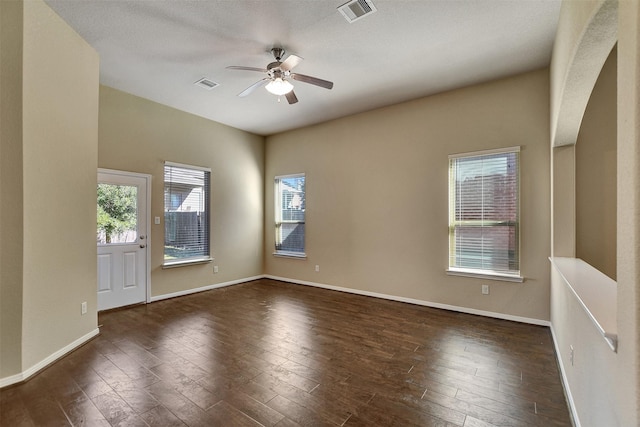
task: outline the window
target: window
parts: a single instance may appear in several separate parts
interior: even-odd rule
[[[467,275],[490,275],[508,280],[521,281],[519,255],[519,147],[449,156],[449,273]]]
[[[165,161],[164,172],[164,208],[165,230],[164,261],[165,266],[177,265],[202,261],[210,261],[210,237],[209,214],[210,186],[210,169],[173,163]]]
[[[98,183],[97,188],[97,244],[111,244],[134,243],[138,240],[138,208],[137,204],[138,194],[138,187],[133,185],[102,183]]]
[[[296,175],[279,176],[275,178],[275,254],[278,255],[298,257],[305,257],[305,174],[294,174]]]

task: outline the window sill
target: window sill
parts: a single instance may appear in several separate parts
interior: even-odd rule
[[[277,251],[273,253],[273,256],[277,257],[288,258],[301,259],[305,259],[307,258],[306,253],[290,252],[281,251]]]
[[[166,262],[162,265],[162,269],[167,269],[186,266],[210,263],[215,259],[208,257],[207,258],[203,258],[184,260],[174,261],[170,261]]]
[[[487,279],[521,283],[525,280],[522,276],[489,271],[487,270],[459,269],[457,268],[450,268],[446,270],[447,275],[466,277]]]

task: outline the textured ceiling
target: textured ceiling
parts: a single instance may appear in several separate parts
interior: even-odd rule
[[[45,0],[59,15],[99,52],[100,58],[100,80],[102,84],[228,125],[262,135],[268,135],[476,83],[544,67],[549,64],[561,0],[372,0],[378,12],[349,24],[336,9],[347,0],[237,0],[169,1]],[[244,99],[236,95],[263,77],[260,73],[225,69],[229,64],[264,68],[273,58],[268,50],[275,45],[305,59],[293,71],[335,82],[332,91],[293,80],[299,103],[291,105],[261,88]],[[192,84],[204,76],[220,84],[211,91]]]

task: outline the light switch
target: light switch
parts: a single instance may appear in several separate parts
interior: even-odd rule
[[[160,217],[158,216],[157,215],[154,219],[154,223],[157,225],[161,224],[160,223]]]

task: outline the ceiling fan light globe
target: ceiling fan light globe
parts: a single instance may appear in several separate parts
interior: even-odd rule
[[[294,88],[292,84],[287,81],[279,77],[270,82],[265,86],[266,90],[275,95],[280,96],[284,95],[290,92]]]

